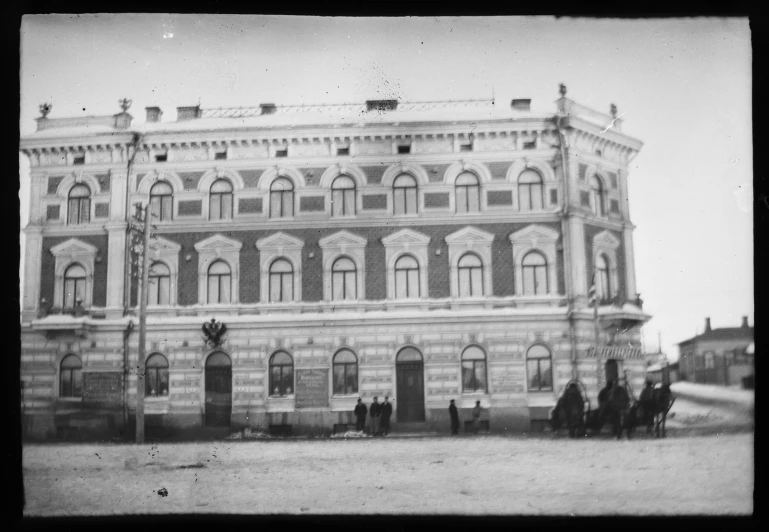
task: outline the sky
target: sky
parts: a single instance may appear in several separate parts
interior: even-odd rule
[[[202,107],[254,106],[266,102],[279,104],[360,103],[368,99],[391,98],[407,101],[492,98],[504,105],[514,98],[532,98],[532,111],[554,112],[559,83],[566,83],[570,99],[606,113],[613,102],[623,119],[623,132],[644,142],[644,146],[629,168],[630,215],[634,225],[636,284],[651,319],[643,328],[647,353],[656,350],[661,337],[662,349],[674,361],[678,355],[677,343],[703,331],[706,315],[715,327],[739,326],[742,315],[753,325],[752,55],[750,30],[747,18],[625,19],[555,19],[551,17],[449,17],[367,18],[213,15],[112,14],[106,15],[25,15],[21,29],[21,135],[34,132],[39,103],[52,102],[51,118],[119,113],[118,99],[132,98],[135,122],[144,122],[144,106],[161,106],[164,121],[174,121],[176,107],[201,103]],[[29,179],[27,158],[20,154],[20,228],[27,224]]]

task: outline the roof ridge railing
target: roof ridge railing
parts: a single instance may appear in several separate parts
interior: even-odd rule
[[[366,112],[366,104],[347,103],[343,104],[320,104],[276,106],[264,104],[252,107],[225,107],[201,109],[200,118],[238,118],[258,116],[265,114],[297,114],[318,111],[359,113]],[[398,110],[421,111],[436,109],[455,108],[470,108],[474,107],[493,108],[495,104],[495,100],[457,100],[414,102],[398,102]]]

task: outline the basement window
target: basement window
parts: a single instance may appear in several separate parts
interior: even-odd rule
[[[287,157],[288,153],[288,149],[286,148],[282,149],[277,149],[275,152],[275,157]]]
[[[530,149],[536,149],[536,141],[529,141],[523,143],[523,149],[529,150]]]
[[[73,165],[81,165],[85,164],[85,154],[80,154],[82,155],[75,155],[73,158]]]
[[[167,151],[163,153],[159,153],[155,155],[155,162],[166,162],[168,157]]]
[[[226,160],[227,158],[227,152],[225,149],[224,151],[220,151],[215,153],[215,160]]]
[[[411,146],[409,145],[399,145],[397,148],[397,153],[400,154],[410,154],[411,152]]]
[[[468,152],[473,151],[473,144],[471,143],[467,143],[463,144],[459,144],[461,145],[459,147],[461,152]]]
[[[338,147],[336,151],[337,156],[346,156],[350,155],[350,148],[348,147]]]

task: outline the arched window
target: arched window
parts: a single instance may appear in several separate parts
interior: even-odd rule
[[[281,177],[273,181],[270,188],[270,217],[275,218],[292,217],[294,204],[294,187],[292,182],[286,178]]]
[[[168,360],[162,355],[156,352],[148,358],[145,364],[146,369],[145,378],[145,396],[150,397],[163,397],[168,396],[169,390]]]
[[[593,212],[596,216],[604,216],[605,213],[604,208],[604,196],[605,194],[603,185],[599,177],[594,175],[591,179],[590,183],[591,191],[591,205]]]
[[[417,195],[418,189],[416,180],[413,176],[406,174],[401,174],[393,181],[393,203],[395,215],[412,214],[416,214],[418,209],[417,206]]]
[[[543,209],[543,189],[542,178],[540,174],[533,170],[526,170],[519,176],[518,183],[519,207],[520,211],[534,211]]]
[[[535,344],[528,349],[526,357],[528,380],[528,391],[552,390],[552,377],[551,354],[548,348],[540,344]]]
[[[150,266],[148,289],[148,305],[166,305],[170,304],[170,271],[167,265],[161,262],[155,262]]]
[[[232,218],[233,204],[233,189],[231,183],[224,179],[218,179],[212,185],[210,189],[209,216],[209,220],[224,220]]]
[[[403,255],[396,261],[395,268],[395,299],[420,298],[419,265],[415,258],[409,255]]]
[[[77,184],[70,189],[68,201],[68,224],[77,224],[88,223],[90,220],[90,190],[85,184]]]
[[[231,270],[229,266],[226,262],[220,260],[214,262],[209,266],[208,273],[208,297],[207,302],[210,304],[227,303],[231,303]]]
[[[523,295],[543,295],[548,293],[548,267],[546,258],[538,252],[533,251],[525,255],[522,261]]]
[[[357,297],[357,274],[355,265],[353,261],[346,257],[340,257],[333,263],[332,270],[332,296],[333,300],[355,300]]]
[[[608,259],[606,258],[604,254],[599,254],[596,259],[596,295],[601,302],[611,298],[612,294],[611,289],[609,263]]]
[[[464,393],[487,392],[486,365],[486,356],[484,352],[480,347],[474,346],[468,346],[462,354],[462,380]]]
[[[354,180],[347,176],[338,176],[332,184],[332,216],[347,216],[355,214],[355,193],[356,189]]]
[[[272,356],[270,360],[270,381],[269,383],[271,396],[284,396],[293,394],[293,359],[289,354],[283,351],[279,351]]]
[[[342,349],[336,353],[333,359],[333,391],[334,395],[344,395],[357,394],[358,390],[358,377],[357,358],[353,352],[347,349]]]
[[[469,172],[465,172],[456,177],[455,185],[456,213],[472,213],[480,211],[480,184],[477,176]]]
[[[78,300],[83,304],[85,296],[86,270],[79,264],[73,264],[67,268],[64,277],[63,308],[73,308]]]
[[[172,219],[173,209],[173,189],[167,182],[161,181],[153,185],[150,192],[150,211],[154,221],[167,221]]]
[[[271,264],[269,272],[269,302],[288,302],[293,301],[293,268],[290,262],[284,259],[277,259]]]
[[[458,262],[458,277],[459,297],[474,297],[483,295],[482,268],[482,260],[476,255],[471,253],[467,253],[460,258]]]
[[[59,397],[77,398],[82,397],[82,364],[80,359],[74,355],[67,355],[62,360],[60,366],[60,376]]]

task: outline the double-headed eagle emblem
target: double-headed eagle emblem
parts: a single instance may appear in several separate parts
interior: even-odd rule
[[[208,322],[204,322],[202,326],[202,330],[205,336],[205,343],[209,346],[213,348],[222,346],[223,340],[223,336],[227,330],[225,323],[217,323],[214,317]]]

